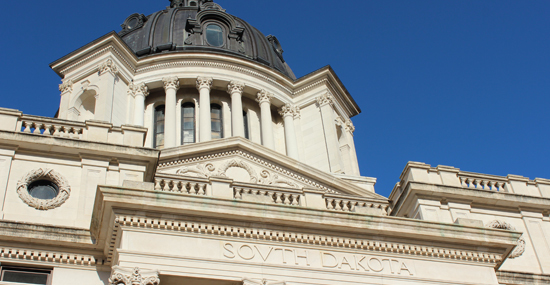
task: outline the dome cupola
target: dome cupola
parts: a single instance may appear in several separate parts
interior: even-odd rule
[[[118,34],[139,58],[162,53],[195,52],[220,53],[247,59],[263,64],[284,74],[292,79],[297,79],[283,57],[283,50],[277,38],[272,35],[266,36],[245,21],[228,13],[218,4],[210,0],[170,0],[170,7],[147,16],[140,14],[134,14],[129,16],[122,25],[122,29]]]

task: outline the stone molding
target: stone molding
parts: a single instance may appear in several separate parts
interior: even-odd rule
[[[60,206],[69,198],[71,190],[68,182],[62,175],[51,169],[44,168],[40,168],[31,171],[17,183],[17,192],[22,201],[31,207],[41,210],[47,210],[56,208]],[[58,186],[58,194],[55,198],[48,200],[39,199],[31,196],[28,191],[28,185],[33,182],[41,179],[50,180]]]
[[[296,108],[296,107],[289,103],[284,104],[279,110],[279,114],[283,117],[290,116],[294,117],[298,112]]]
[[[172,77],[164,77],[162,80],[164,85],[164,89],[166,90],[169,89],[173,89],[177,90],[181,87],[180,86],[179,78],[175,76],[170,76]]]
[[[61,93],[72,92],[73,88],[73,81],[71,80],[67,80],[60,84],[59,86],[59,90]]]
[[[327,92],[322,95],[316,98],[317,103],[320,107],[328,104],[332,105],[333,103],[333,95],[329,92]]]
[[[490,228],[506,230],[517,231],[514,226],[504,221],[498,220],[494,220],[486,225],[486,227]],[[518,243],[514,250],[512,251],[508,257],[508,258],[512,259],[516,258],[520,256],[525,252],[525,248],[526,242],[523,236],[518,240]]]
[[[273,164],[248,153],[239,150],[217,153],[205,156],[201,156],[168,162],[159,164],[158,170],[162,170],[163,168],[172,167],[179,165],[185,164],[198,163],[205,161],[209,161],[213,159],[226,157],[231,156],[239,156],[246,159],[257,163],[271,171],[284,175],[292,179],[295,179],[300,182],[323,191],[327,193],[333,193],[338,194],[339,192],[322,184],[309,179],[301,175],[282,167]],[[264,173],[261,170],[260,173]]]
[[[261,103],[266,102],[271,103],[271,99],[272,99],[274,95],[271,93],[266,92],[268,91],[262,89],[257,93],[257,97],[256,100],[259,104],[263,104]]]
[[[168,231],[183,232],[189,234],[206,235],[236,238],[259,241],[276,242],[283,242],[297,245],[331,247],[339,249],[362,250],[370,252],[376,252],[407,255],[458,261],[465,261],[485,263],[497,263],[502,261],[502,256],[494,253],[428,246],[385,241],[380,241],[320,234],[302,233],[290,231],[255,228],[216,223],[200,222],[186,220],[146,217],[135,215],[116,215],[112,239],[115,240],[121,226],[145,229],[156,229]],[[114,253],[114,248],[112,245],[109,251],[110,256]]]
[[[213,78],[211,77],[198,77],[197,79],[196,86],[198,90],[200,90],[204,88],[206,88],[209,90],[211,89],[213,82]]]
[[[230,94],[237,93],[242,94],[245,86],[245,83],[237,81],[232,81],[228,84],[228,88],[227,92]]]
[[[98,66],[99,74],[100,75],[102,75],[108,72],[113,73],[111,74],[116,75],[119,71],[119,69],[112,59],[109,59],[107,60]]]
[[[144,83],[137,83],[139,84],[130,83],[130,84],[128,87],[128,94],[134,97],[137,95],[141,95],[145,96],[145,97],[149,95],[149,91],[147,85]]]
[[[117,266],[113,266],[111,275],[109,279],[109,284],[112,285],[159,285],[160,282],[158,270],[142,270],[136,266],[133,270],[131,270]]]

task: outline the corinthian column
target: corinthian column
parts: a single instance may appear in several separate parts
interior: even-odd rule
[[[273,131],[271,111],[271,100],[273,95],[269,93],[265,90],[260,90],[262,91],[258,92],[256,101],[259,102],[261,110],[261,127],[262,141],[263,145],[271,149],[274,149],[274,144]]]
[[[144,126],[145,99],[146,96],[149,95],[148,87],[144,83],[136,84],[130,83],[128,93],[135,97],[134,102],[135,106],[134,115],[134,124],[140,126]]]
[[[200,107],[199,112],[199,119],[200,125],[199,136],[200,142],[209,141],[211,140],[211,122],[210,99],[210,91],[213,83],[213,79],[209,77],[198,77],[196,85],[200,95],[199,102]]]
[[[295,159],[299,159],[297,142],[294,123],[294,116],[296,112],[295,107],[287,103],[278,111],[283,118],[284,122],[285,138],[287,153],[288,156]]]
[[[144,285],[159,285],[160,283],[159,274],[158,270],[142,270],[136,266],[133,270],[131,269],[124,268],[117,266],[113,266],[111,275],[109,279],[109,285],[118,285],[122,284],[129,285],[137,284]]]
[[[228,86],[228,92],[231,96],[232,122],[232,132],[233,136],[237,136],[244,137],[245,132],[244,131],[243,111],[242,104],[242,95],[245,84],[241,82],[231,81]]]
[[[167,77],[163,78],[164,88],[166,93],[165,104],[165,130],[164,134],[165,138],[164,147],[166,148],[175,147],[177,142],[176,137],[176,93],[180,86],[178,77],[172,76],[174,77]]]

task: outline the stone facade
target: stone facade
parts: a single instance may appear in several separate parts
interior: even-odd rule
[[[502,177],[460,171],[451,167],[409,162],[389,199],[375,193],[376,178],[360,176],[353,135],[355,127],[350,119],[361,111],[329,66],[294,80],[288,66],[282,71],[257,59],[251,61],[237,54],[246,51],[246,27],[236,26],[229,14],[213,1],[181,1],[173,1],[168,11],[175,15],[178,9],[197,9],[197,18],[187,20],[194,31],[180,45],[191,45],[200,40],[202,23],[232,27],[226,48],[237,53],[219,52],[177,51],[178,43],[157,47],[158,54],[146,56],[129,48],[122,39],[148,24],[149,18],[136,13],[128,18],[119,34],[111,33],[53,63],[51,68],[62,77],[59,118],[34,117],[11,109],[0,109],[0,260],[3,272],[0,284],[31,275],[44,280],[38,284],[131,285],[186,285],[413,284],[547,284],[550,277],[550,180],[514,176]],[[264,40],[271,43],[279,59],[270,62],[284,62],[279,41],[271,35]]]

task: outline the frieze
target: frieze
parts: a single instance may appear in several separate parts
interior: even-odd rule
[[[335,269],[345,271],[355,271],[394,275],[414,276],[414,270],[413,261],[367,254],[362,254],[328,251],[306,248],[302,249],[280,246],[273,246],[247,243],[225,242],[223,245],[223,252],[220,254],[226,259],[247,262],[284,265],[302,267],[328,269]]]

